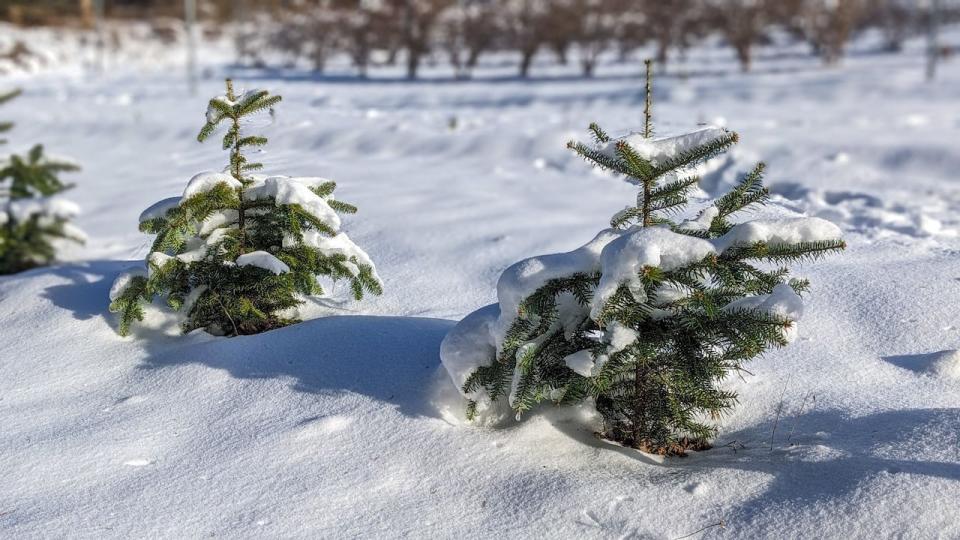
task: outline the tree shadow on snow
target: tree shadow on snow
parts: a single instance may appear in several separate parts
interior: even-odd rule
[[[171,319],[163,329],[136,328],[133,338],[114,338],[134,340],[147,352],[142,367],[146,369],[163,369],[190,364],[197,364],[226,371],[239,379],[290,378],[294,390],[307,393],[356,392],[397,406],[399,411],[410,416],[440,416],[439,412],[431,402],[432,384],[438,370],[440,342],[455,322],[429,318],[345,315],[314,319],[261,334],[231,338],[215,337],[200,331],[187,335],[170,335],[163,332],[177,333],[176,322]],[[122,271],[143,264],[138,261],[93,261],[37,269],[17,275],[27,277],[33,274],[66,278],[65,283],[48,286],[41,295],[58,307],[71,312],[75,319],[85,321],[100,317],[115,331],[116,317],[108,312],[109,291],[116,276]]]
[[[704,473],[722,469],[766,473],[771,479],[751,497],[722,512],[727,524],[735,528],[748,527],[762,519],[771,508],[786,505],[796,509],[809,505],[848,504],[851,495],[867,481],[881,477],[907,474],[960,481],[960,408],[894,410],[853,418],[838,410],[815,411],[795,417],[781,418],[774,432],[774,419],[737,432],[722,433],[711,450],[693,453],[685,458],[668,458],[664,460],[596,439],[570,425],[557,427],[584,443],[614,451],[647,464],[660,462],[665,481],[704,481]]]
[[[922,375],[929,374],[934,371],[934,365],[936,361],[945,355],[949,355],[955,351],[949,350],[942,350],[933,352],[904,355],[895,355],[882,357],[882,359],[897,367]]]
[[[318,318],[257,335],[222,338],[199,333],[184,337],[172,337],[149,340],[146,345],[150,355],[144,360],[146,369],[163,369],[192,363],[227,371],[232,377],[242,379],[290,378],[293,390],[308,393],[356,392],[396,406],[401,413],[410,416],[438,416],[439,412],[430,404],[431,382],[439,365],[439,346],[454,321],[427,318],[347,315]]]
[[[45,274],[68,279],[67,283],[47,287],[41,295],[57,306],[70,311],[76,320],[87,320],[100,316],[108,320],[109,291],[116,276],[122,271],[135,266],[143,266],[139,261],[92,261],[80,263],[66,263],[56,266],[40,268],[21,274],[25,277],[35,274]]]

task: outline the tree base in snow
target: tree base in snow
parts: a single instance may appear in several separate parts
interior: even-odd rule
[[[274,317],[270,317],[265,319],[226,320],[210,325],[203,325],[192,328],[184,327],[187,332],[194,330],[198,328],[203,328],[213,334],[231,337],[246,335],[253,335],[281,328],[302,322],[300,319],[293,319]]]
[[[32,262],[16,261],[6,261],[0,260],[0,275],[11,275],[47,265]]]
[[[648,454],[664,456],[681,457],[686,457],[688,451],[694,451],[698,452],[712,449],[713,445],[707,439],[690,438],[684,437],[674,443],[667,445],[660,444],[648,439],[638,441],[628,436],[622,432],[611,431],[610,433],[595,433],[599,438],[607,440],[626,447],[635,449]]]

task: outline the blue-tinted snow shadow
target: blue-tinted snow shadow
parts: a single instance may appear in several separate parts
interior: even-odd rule
[[[943,350],[934,352],[905,355],[897,355],[882,357],[882,359],[897,367],[911,371],[917,374],[921,374],[930,373],[932,366],[936,360],[954,351],[948,350]]]
[[[722,437],[715,451],[701,453],[691,460],[690,468],[727,468],[768,473],[773,480],[755,496],[733,508],[726,514],[744,530],[751,530],[771,508],[787,505],[797,509],[816,504],[836,508],[849,503],[851,497],[865,482],[886,476],[911,475],[960,481],[960,408],[894,410],[853,418],[840,411],[815,411],[796,418],[781,419],[780,435],[773,438],[773,451],[769,443],[773,426],[771,422]],[[941,449],[928,458],[931,448]],[[910,520],[905,514],[899,519]],[[891,515],[890,521],[899,521]]]
[[[185,336],[170,336],[158,331],[138,330],[136,339],[147,352],[144,369],[166,369],[188,364],[197,364],[226,371],[238,379],[289,378],[295,390],[306,393],[357,392],[394,405],[403,413],[414,416],[440,416],[431,402],[433,389],[431,383],[439,366],[439,345],[454,321],[427,318],[347,315],[315,319],[257,335],[231,338],[216,337],[200,332]],[[37,269],[20,275],[50,274],[67,279],[65,283],[48,286],[41,295],[58,307],[71,312],[76,320],[87,320],[102,317],[107,325],[116,328],[116,317],[108,312],[110,287],[118,273],[143,263],[137,261],[92,261]]]
[[[54,266],[34,269],[19,275],[25,276],[47,274],[67,279],[66,283],[47,287],[41,295],[55,305],[71,312],[76,320],[87,320],[102,316],[109,324],[113,324],[108,312],[109,298],[109,291],[116,276],[122,271],[137,266],[143,266],[141,261],[101,261],[65,263]]]
[[[866,482],[883,476],[914,475],[960,481],[960,408],[934,408],[895,410],[854,418],[839,410],[814,411],[796,417],[780,418],[775,432],[773,419],[740,431],[721,434],[711,450],[693,453],[684,458],[666,458],[661,469],[652,473],[664,482],[704,482],[715,470],[728,469],[766,474],[772,479],[747,499],[722,511],[727,528],[725,534],[735,537],[744,534],[757,535],[762,531],[764,519],[772,509],[788,507],[799,514],[803,507],[815,505],[848,505],[853,493]],[[616,446],[576,431],[575,426],[557,426],[583,443],[619,453],[647,464],[654,463],[654,459],[633,449]],[[936,457],[928,458],[932,448]]]
[[[146,344],[149,354],[142,365],[146,369],[165,369],[191,363],[226,371],[238,379],[286,378],[292,380],[292,389],[305,393],[356,392],[396,406],[401,413],[411,416],[440,416],[431,403],[431,381],[438,369],[440,343],[454,321],[425,318],[349,315],[326,317],[303,322],[257,335],[221,338],[200,334],[179,338],[151,340]]]

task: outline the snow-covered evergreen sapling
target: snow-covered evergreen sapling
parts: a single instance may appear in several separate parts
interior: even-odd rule
[[[808,289],[808,281],[789,278],[788,263],[814,259],[845,247],[838,227],[822,219],[791,216],[736,223],[735,215],[766,202],[770,193],[762,184],[763,163],[747,174],[733,190],[700,209],[694,219],[674,220],[689,203],[688,196],[697,184],[696,168],[738,142],[736,133],[710,126],[677,137],[653,138],[648,105],[645,130],[616,140],[592,124],[594,144],[570,143],[572,149],[593,164],[616,173],[639,188],[637,203],[614,215],[610,227],[574,252],[533,257],[509,267],[498,280],[498,303],[469,315],[446,337],[441,348],[442,361],[468,401],[468,417],[501,414],[507,406],[518,417],[544,400],[565,406],[591,401],[602,418],[601,436],[653,453],[682,454],[688,449],[707,447],[717,428],[711,422],[736,404],[736,395],[720,385],[724,377],[769,348],[785,346],[794,336],[803,305],[799,295]]]
[[[56,244],[59,239],[82,243],[86,240],[85,234],[68,222],[80,211],[76,204],[56,196],[74,186],[63,183],[58,176],[62,173],[76,171],[80,168],[76,164],[61,160],[51,159],[44,154],[42,145],[34,145],[25,156],[13,155],[0,160],[0,274],[8,274],[50,264],[56,257]],[[0,95],[0,105],[18,96],[19,90]],[[0,125],[0,133],[9,132],[13,127],[13,123],[3,121]],[[7,142],[0,139],[0,144]]]
[[[201,328],[215,334],[231,336],[261,332],[296,322],[295,310],[306,296],[324,294],[317,277],[349,280],[353,295],[358,301],[367,292],[380,295],[383,286],[368,255],[341,232],[339,213],[356,213],[356,208],[333,198],[336,183],[323,178],[255,175],[262,165],[248,160],[247,151],[267,144],[267,138],[242,132],[244,119],[273,108],[282,99],[263,90],[253,90],[237,95],[228,79],[225,94],[210,100],[198,141],[204,142],[222,125],[227,125],[222,147],[229,152],[229,164],[224,173],[204,172],[192,177],[181,196],[163,200],[144,211],[140,218],[140,230],[157,235],[144,269],[120,275],[111,291],[111,310],[120,313],[119,332],[126,336],[134,320],[144,320],[144,304],[161,295],[169,306],[184,315],[183,331]]]

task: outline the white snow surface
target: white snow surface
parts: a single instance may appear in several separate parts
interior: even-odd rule
[[[265,251],[255,251],[238,256],[235,262],[239,266],[252,266],[264,269],[269,271],[276,275],[287,273],[291,270],[288,265],[273,255]]]
[[[960,382],[927,370],[960,348],[960,237],[959,61],[942,61],[935,82],[924,83],[923,40],[909,41],[903,54],[878,54],[865,43],[856,42],[840,67],[825,68],[802,47],[759,47],[753,73],[741,75],[730,49],[698,45],[657,79],[656,131],[670,134],[701,122],[728,126],[741,134],[740,148],[765,160],[774,201],[744,220],[809,215],[835,223],[849,246],[845,253],[795,268],[812,283],[796,342],[748,364],[751,375],[728,380],[740,404],[721,420],[715,448],[680,459],[659,460],[596,440],[573,410],[547,408],[504,430],[464,425],[462,397],[439,361],[441,342],[457,320],[497,300],[497,278],[510,264],[536,253],[562,253],[585,243],[637,194],[634,187],[593,170],[563,147],[594,121],[616,136],[642,123],[641,64],[602,60],[592,81],[576,78],[577,66],[555,67],[548,52],[536,59],[529,83],[513,78],[515,60],[490,55],[471,81],[449,81],[450,68],[425,66],[424,77],[449,79],[443,84],[403,82],[401,68],[372,68],[369,80],[353,79],[349,67],[334,62],[323,77],[295,69],[273,73],[231,68],[233,49],[203,46],[198,57],[205,74],[193,96],[182,77],[183,48],[124,38],[120,51],[106,50],[106,71],[85,71],[99,56],[91,44],[76,61],[76,38],[3,26],[0,41],[22,38],[50,62],[0,77],[0,87],[22,86],[26,93],[0,113],[18,124],[5,151],[37,141],[82,163],[70,195],[85,211],[75,219],[91,239],[62,253],[67,263],[0,279],[0,538],[479,538],[677,538],[700,531],[690,538],[960,538],[954,507],[960,496]],[[145,257],[151,239],[136,229],[140,209],[182,190],[184,179],[201,170],[219,170],[226,158],[217,144],[194,141],[209,96],[219,94],[226,74],[245,87],[265,87],[285,98],[272,123],[255,127],[271,139],[261,160],[267,170],[298,175],[321,171],[339,180],[338,196],[360,207],[343,228],[378,262],[386,292],[327,317],[256,336],[228,339],[209,336],[139,328],[133,338],[117,338],[106,301],[115,277]],[[468,319],[494,332],[499,316],[496,304]],[[702,185],[714,197],[730,182],[726,174]],[[955,43],[960,33],[945,27],[943,38]],[[749,171],[753,157],[730,166]]]

